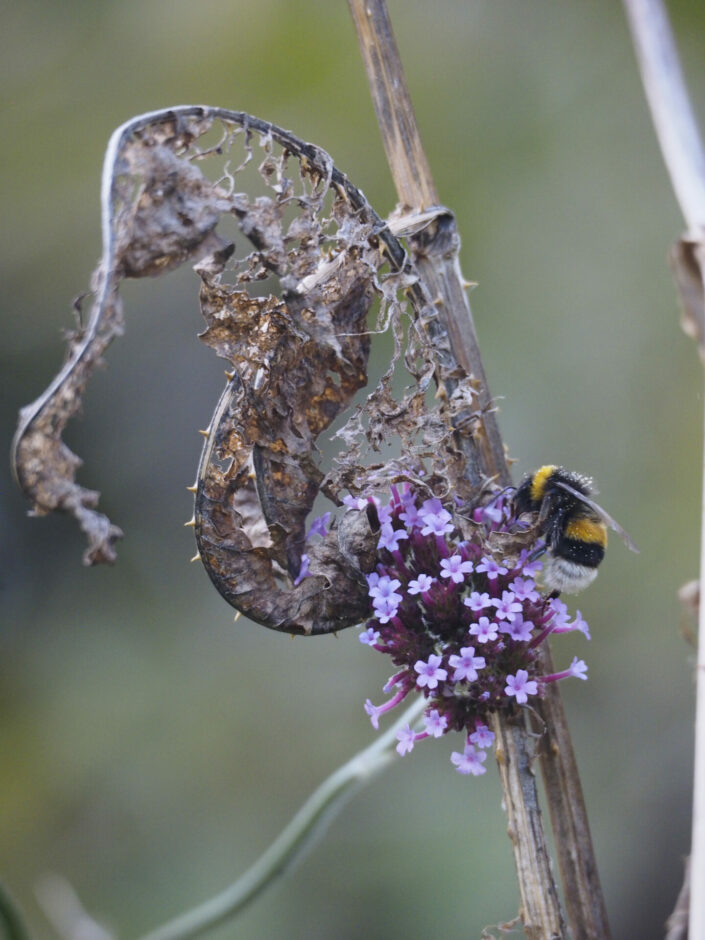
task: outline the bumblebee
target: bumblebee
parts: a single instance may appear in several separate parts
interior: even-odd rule
[[[604,557],[607,541],[607,526],[618,532],[633,551],[639,551],[626,532],[592,499],[592,482],[590,478],[553,465],[546,465],[524,478],[513,496],[514,515],[518,518],[525,514],[532,514],[535,531],[546,541],[546,559],[543,574],[544,586],[557,596],[560,592],[577,593],[591,584]]]

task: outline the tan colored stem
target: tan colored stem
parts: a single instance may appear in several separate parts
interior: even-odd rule
[[[354,22],[388,161],[400,201],[404,208],[422,209],[437,205],[439,200],[422,144],[402,66],[385,3],[348,0]]]
[[[468,461],[471,481],[475,486],[491,478],[503,486],[509,485],[511,480],[504,449],[481,357],[474,323],[459,262],[460,241],[454,216],[448,209],[442,209],[432,222],[408,238],[408,244],[418,273],[434,306],[438,322],[445,334],[449,355],[460,370],[474,379],[473,388],[475,393],[474,410],[481,418],[473,418],[472,431],[466,430],[461,435],[460,445]],[[453,391],[452,373],[445,383],[447,394]]]
[[[483,416],[473,429],[473,453],[464,448],[469,459],[472,484],[477,485],[492,477],[502,485],[510,483],[510,477],[481,357],[471,310],[458,260],[460,242],[453,213],[441,207],[435,217],[408,241],[415,264],[437,313],[440,324],[447,334],[450,352],[462,370],[476,380],[477,397],[476,408]],[[400,58],[385,3],[381,0],[348,0],[354,22],[388,161],[402,209],[418,212],[438,204],[439,198],[422,144]]]
[[[546,683],[545,697],[537,703],[536,709],[544,723],[536,731],[541,733],[541,767],[566,903],[566,908],[571,924],[571,940],[609,940],[610,932],[606,909],[600,885],[583,793],[566,717],[557,682]],[[548,675],[555,672],[549,645],[547,641],[541,648],[541,674]]]
[[[496,736],[496,757],[503,789],[508,819],[508,834],[512,843],[521,896],[521,917],[526,937],[530,940],[557,940],[566,936],[566,932],[552,870],[550,855],[546,845],[532,766],[534,745],[527,735],[523,711],[512,717],[494,714],[491,726]]]

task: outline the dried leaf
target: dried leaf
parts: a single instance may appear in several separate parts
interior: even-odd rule
[[[700,358],[705,365],[705,248],[702,241],[697,241],[685,236],[674,244],[669,255],[669,259],[678,291],[681,305],[681,326],[685,333],[697,342]]]
[[[403,247],[325,152],[281,129],[239,112],[185,106],[135,119],[113,134],[106,159],[103,209],[104,253],[93,279],[94,301],[85,331],[70,338],[66,364],[45,394],[21,412],[14,448],[16,475],[38,514],[58,509],[74,514],[89,538],[85,563],[113,561],[120,530],[96,509],[98,494],[75,483],[79,460],[62,441],[64,426],[78,410],[88,377],[123,324],[118,289],[123,277],[155,276],[191,259],[201,279],[201,307],[207,326],[200,338],[234,369],[211,421],[198,472],[195,520],[200,555],[212,580],[227,601],[267,627],[305,634],[329,632],[361,621],[369,605],[364,575],[374,567],[377,538],[363,513],[348,513],[317,544],[307,547],[309,576],[300,578],[307,516],[320,489],[336,503],[343,487],[356,494],[403,479],[437,496],[463,489],[465,459],[455,440],[457,428],[473,429],[474,385],[450,356],[448,340]],[[338,434],[345,448],[325,477],[318,463],[316,441],[366,384],[370,337],[368,314],[374,301],[378,305],[376,330],[392,328],[395,350],[387,373]],[[430,407],[428,391],[437,363],[453,385]],[[236,247],[218,233],[218,223],[225,214],[235,219],[243,239]],[[369,465],[369,454],[395,441],[405,456]],[[396,396],[397,368],[403,361],[411,384]],[[241,171],[252,175],[243,192],[235,189]],[[202,173],[216,159],[220,172]],[[254,174],[256,147],[263,155]]]

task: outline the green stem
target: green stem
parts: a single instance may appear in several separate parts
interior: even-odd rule
[[[16,903],[3,884],[0,881],[0,927],[2,927],[7,940],[30,940],[30,935],[18,907]]]
[[[218,895],[142,937],[141,940],[183,940],[198,935],[240,912],[263,891],[290,868],[323,831],[347,798],[389,765],[396,758],[393,750],[397,730],[407,723],[412,724],[426,707],[427,701],[420,697],[402,714],[398,721],[364,750],[360,752],[329,776],[310,797],[274,842],[244,875]]]

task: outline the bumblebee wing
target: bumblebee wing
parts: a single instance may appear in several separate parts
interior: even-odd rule
[[[629,535],[601,506],[585,495],[562,481],[555,480],[551,484],[563,489],[588,506],[600,516],[607,525],[613,530],[618,533],[630,550],[639,553],[639,550]]]

